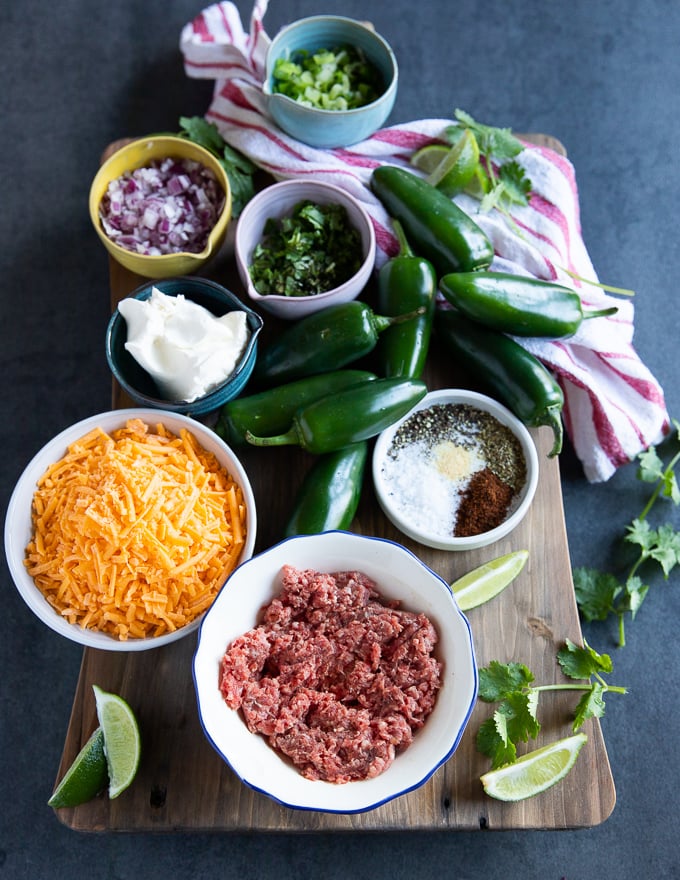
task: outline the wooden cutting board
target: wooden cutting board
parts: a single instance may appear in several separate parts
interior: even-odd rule
[[[203,734],[197,712],[191,667],[196,635],[161,648],[125,654],[85,649],[57,780],[61,778],[94,728],[96,721],[92,684],[120,694],[131,704],[139,719],[143,748],[141,764],[134,784],[115,801],[103,795],[82,806],[57,811],[61,822],[78,831],[225,830],[293,831],[535,829],[570,829],[598,825],[610,815],[617,797],[599,721],[591,720],[583,727],[589,738],[570,774],[561,783],[529,801],[508,805],[486,797],[478,780],[490,763],[475,748],[475,737],[480,724],[494,711],[491,706],[478,702],[457,752],[423,787],[372,811],[352,816],[290,810],[245,787],[217,755]],[[381,513],[368,479],[353,531],[400,541],[449,582],[485,561],[519,548],[529,549],[529,561],[513,584],[491,602],[468,612],[479,666],[494,660],[523,662],[533,671],[537,684],[563,681],[555,655],[566,639],[581,642],[581,630],[574,594],[563,508],[558,462],[547,458],[553,436],[548,428],[531,430],[539,450],[540,478],[532,509],[514,533],[491,547],[456,553],[431,550],[401,535]],[[258,510],[257,552],[280,540],[292,496],[312,460],[299,449],[288,448],[248,449],[240,456],[252,483]],[[570,734],[574,695],[543,694],[539,708],[542,735],[532,748]],[[470,380],[456,372],[434,348],[425,378],[429,388],[472,386]],[[144,280],[111,261],[111,308]],[[211,275],[242,296],[241,286],[228,267],[221,276],[211,268]],[[542,135],[522,136],[564,152],[558,141]],[[114,382],[113,407],[130,405]],[[275,331],[275,322],[265,316],[266,330]]]

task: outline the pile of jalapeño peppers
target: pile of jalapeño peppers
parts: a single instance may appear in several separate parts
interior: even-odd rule
[[[385,263],[378,275],[376,312],[360,300],[328,307],[289,326],[260,352],[252,378],[255,393],[229,401],[220,412],[215,431],[230,445],[297,445],[317,456],[294,501],[284,536],[349,528],[358,508],[367,460],[368,440],[408,413],[429,390],[421,379],[433,329],[444,351],[528,426],[550,426],[554,437],[551,457],[561,452],[563,392],[550,371],[511,336],[564,338],[574,334],[584,319],[615,313],[616,308],[585,311],[576,292],[556,283],[488,271],[494,250],[483,230],[444,193],[408,170],[393,166],[380,166],[372,174],[371,187],[391,217],[400,242],[400,252]],[[377,372],[354,368],[357,361],[371,353]],[[449,306],[434,310],[438,288]]]

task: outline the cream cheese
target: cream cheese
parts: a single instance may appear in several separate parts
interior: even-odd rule
[[[162,396],[168,399],[191,402],[204,395],[230,376],[246,346],[250,335],[245,312],[239,310],[217,317],[201,306],[187,299],[183,295],[171,296],[154,287],[150,297],[145,301],[132,298],[123,299],[117,306],[127,325],[127,340],[125,347],[135,359],[154,379]]]

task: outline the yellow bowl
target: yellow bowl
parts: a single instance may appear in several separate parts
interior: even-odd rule
[[[214,155],[207,150],[183,138],[171,136],[150,136],[133,141],[119,149],[101,166],[92,183],[89,198],[89,210],[92,223],[100,239],[110,254],[122,265],[129,270],[145,277],[163,278],[194,273],[218,251],[225,239],[232,208],[232,197],[227,174]],[[113,242],[104,231],[99,216],[99,207],[110,182],[127,172],[143,167],[154,160],[159,160],[168,157],[198,161],[212,171],[225,193],[224,205],[218,220],[209,235],[206,247],[199,253],[182,252],[160,255],[147,255],[135,253]]]

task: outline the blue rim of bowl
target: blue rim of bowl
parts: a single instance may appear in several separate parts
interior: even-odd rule
[[[196,669],[196,664],[200,649],[202,630],[222,591],[227,588],[232,577],[239,569],[255,559],[269,554],[286,544],[303,536],[292,536],[277,543],[243,561],[228,577],[213,603],[202,618],[199,626],[196,647],[192,662],[192,676],[196,695],[199,720],[205,736],[212,747],[242,783],[252,790],[265,796],[284,807],[306,812],[322,812],[332,814],[352,815],[370,811],[421,787],[431,778],[438,769],[450,759],[457,749],[468,724],[477,700],[479,684],[479,677],[472,633],[469,621],[458,605],[448,583],[413,552],[401,544],[390,539],[367,535],[361,535],[343,530],[330,530],[324,535],[350,535],[368,541],[391,545],[412,558],[438,581],[442,584],[451,597],[453,607],[463,624],[467,635],[467,645],[470,651],[473,680],[472,693],[463,717],[450,748],[419,780],[374,802],[351,809],[334,809],[330,807],[300,805],[289,802],[252,783],[236,770],[209,733],[205,724],[201,707]]]
[[[207,394],[190,403],[178,400],[170,400],[152,395],[133,386],[122,373],[113,355],[113,332],[124,319],[116,307],[107,325],[105,345],[107,361],[112,374],[123,389],[142,405],[186,415],[194,414],[199,415],[208,413],[220,407],[223,402],[221,396],[226,385],[230,384],[248,365],[250,360],[254,368],[258,337],[264,325],[262,317],[237,297],[233,292],[214,281],[199,276],[187,275],[169,278],[149,280],[131,292],[126,298],[149,299],[153,287],[163,290],[166,285],[180,286],[184,285],[200,287],[211,291],[233,305],[235,310],[241,310],[246,313],[250,334],[247,345],[231,375]],[[130,367],[144,377],[151,387],[156,387],[152,379],[129,354]],[[245,375],[241,388],[247,380],[249,375]]]

